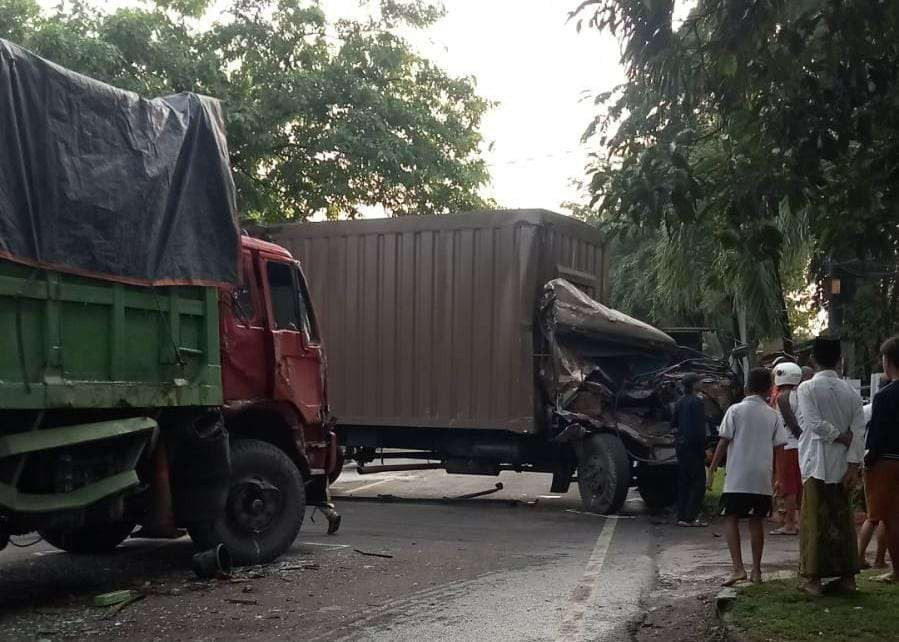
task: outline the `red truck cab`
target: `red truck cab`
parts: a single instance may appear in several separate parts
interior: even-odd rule
[[[201,546],[225,543],[237,563],[259,563],[273,560],[292,544],[301,526],[306,505],[322,507],[334,531],[340,519],[329,502],[328,483],[338,475],[340,462],[336,437],[330,426],[326,392],[326,364],[315,315],[301,266],[284,247],[242,235],[239,284],[220,291],[220,323],[222,378],[224,398],[223,415],[231,442],[231,480],[224,520],[191,529],[191,535]]]

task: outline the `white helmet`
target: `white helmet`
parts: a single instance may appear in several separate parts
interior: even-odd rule
[[[784,362],[775,366],[774,371],[774,386],[791,385],[798,386],[802,380],[802,368],[797,364],[789,362]]]

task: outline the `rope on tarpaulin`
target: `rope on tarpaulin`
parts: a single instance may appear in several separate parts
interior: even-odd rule
[[[26,393],[31,394],[31,386],[28,375],[24,344],[22,324],[22,311],[21,304],[25,291],[34,281],[41,269],[35,268],[20,288],[16,295],[16,314],[15,319],[16,329],[17,351],[24,386]],[[48,296],[49,294],[49,285],[48,287]]]

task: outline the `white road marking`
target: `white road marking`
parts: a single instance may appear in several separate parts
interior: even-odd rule
[[[606,520],[582,576],[572,592],[569,598],[567,607],[563,613],[557,640],[567,642],[584,639],[585,619],[588,609],[593,603],[593,596],[599,585],[599,576],[601,572],[610,546],[617,522],[616,520]]]
[[[341,495],[349,495],[375,486],[381,484],[391,481],[394,481],[392,477],[372,482],[346,491],[341,491]]]

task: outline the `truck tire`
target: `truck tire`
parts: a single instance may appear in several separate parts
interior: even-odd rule
[[[677,466],[641,466],[637,473],[637,488],[646,506],[650,509],[656,510],[666,508],[676,503],[677,499]]]
[[[305,486],[299,470],[285,453],[270,443],[257,440],[238,440],[231,444],[231,475],[230,488],[224,517],[212,522],[194,523],[187,528],[196,546],[201,549],[209,549],[221,544],[225,545],[236,565],[264,564],[275,560],[292,545],[301,527],[305,511]]]
[[[119,522],[99,526],[86,526],[74,529],[60,530],[53,529],[39,532],[42,538],[54,547],[72,554],[93,554],[109,552],[117,548],[131,533],[136,525],[132,522]]]
[[[578,448],[578,469],[577,474],[579,490],[583,505],[586,511],[602,514],[616,513],[624,504],[631,482],[630,460],[622,442],[616,435],[608,433],[599,433],[587,437]]]

